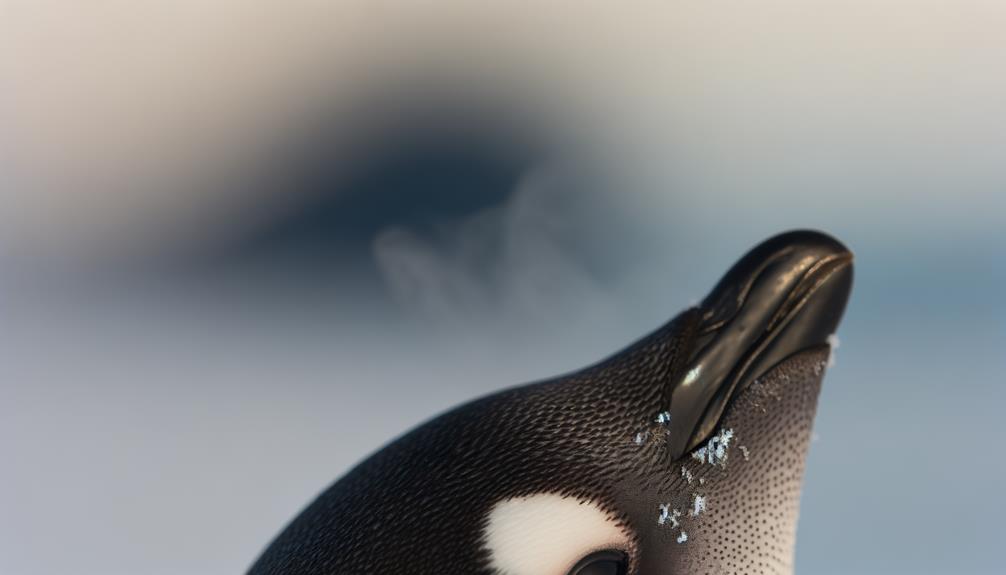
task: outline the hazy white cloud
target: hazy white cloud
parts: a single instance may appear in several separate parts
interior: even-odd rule
[[[483,324],[487,321],[509,325],[545,325],[555,321],[575,321],[589,307],[591,317],[611,307],[614,299],[583,266],[584,254],[573,251],[573,234],[584,214],[573,207],[580,198],[558,171],[540,169],[528,172],[505,202],[443,225],[430,237],[397,226],[380,232],[373,245],[374,256],[392,294],[405,309],[429,319],[455,324]]]

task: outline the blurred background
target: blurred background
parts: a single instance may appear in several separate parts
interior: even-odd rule
[[[297,511],[357,461],[412,426],[460,402],[509,385],[558,374],[603,358],[702,298],[729,265],[755,243],[787,228],[817,228],[836,235],[857,253],[856,284],[821,400],[803,500],[796,561],[798,574],[999,573],[1006,511],[1003,415],[1006,335],[1006,4],[992,0],[765,0],[516,6],[439,2],[75,2],[0,0],[0,574],[213,574],[242,572]]]

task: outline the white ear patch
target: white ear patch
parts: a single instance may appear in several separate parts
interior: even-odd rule
[[[628,552],[630,547],[630,535],[618,520],[595,503],[548,493],[499,501],[490,511],[483,535],[483,544],[490,554],[492,567],[501,575],[565,575],[580,559],[594,551],[609,549],[619,549]]]

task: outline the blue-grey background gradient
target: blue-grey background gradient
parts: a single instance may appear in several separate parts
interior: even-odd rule
[[[797,549],[797,573],[1000,573],[1006,514],[1003,409],[1006,398],[1006,84],[1006,8],[992,1],[673,2],[631,9],[581,7],[577,14],[547,2],[535,10],[291,2],[247,6],[237,2],[80,6],[60,2],[0,3],[0,362],[0,574],[212,574],[242,571],[300,507],[361,458],[413,426],[458,403],[505,386],[554,375],[603,358],[697,302],[744,250],[783,229],[817,228],[837,236],[856,253],[856,282],[819,406],[803,497]]]

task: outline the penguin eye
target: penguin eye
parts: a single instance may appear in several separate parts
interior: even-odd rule
[[[626,575],[627,569],[627,557],[624,553],[614,550],[605,550],[594,552],[580,560],[568,573],[568,575]]]
[[[538,493],[532,495],[501,500],[489,511],[483,530],[483,543],[495,572],[525,575],[557,574],[568,575],[626,575],[631,567],[630,554],[632,535],[628,527],[594,501],[574,498],[555,493]]]

